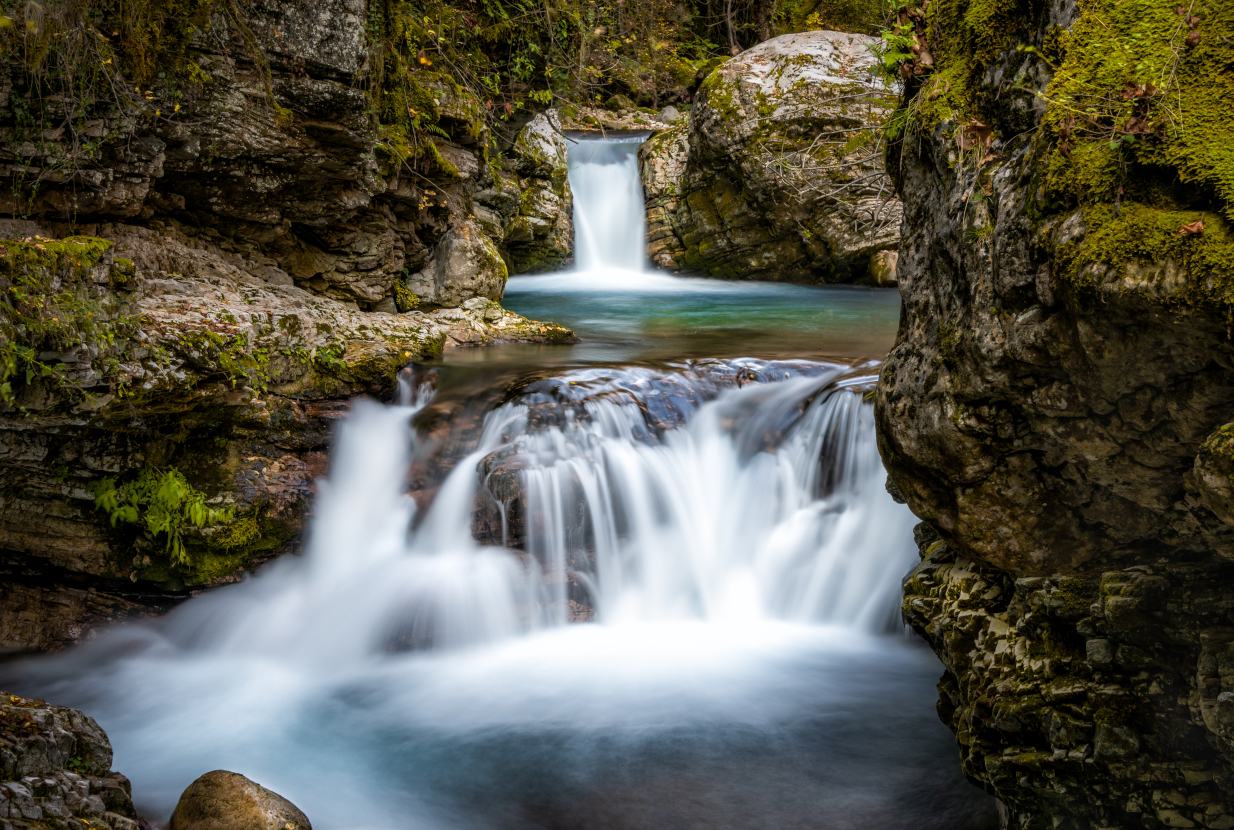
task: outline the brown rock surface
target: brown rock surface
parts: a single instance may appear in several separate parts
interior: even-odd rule
[[[306,816],[290,801],[239,774],[217,769],[200,776],[182,794],[172,815],[170,823],[171,830],[311,830],[311,824]]]

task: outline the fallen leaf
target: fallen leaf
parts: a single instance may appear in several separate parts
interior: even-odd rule
[[[1178,235],[1181,236],[1198,235],[1204,233],[1204,225],[1202,219],[1186,224],[1184,224],[1180,230]]]
[[[992,129],[980,121],[974,120],[962,126],[957,136],[961,150],[977,148],[988,150],[992,140]]]
[[[544,326],[541,326],[540,329],[540,333],[545,333],[547,330],[548,329]]]
[[[1190,31],[1185,40],[1185,43],[1188,48],[1194,48],[1201,42],[1201,33],[1197,30]]]

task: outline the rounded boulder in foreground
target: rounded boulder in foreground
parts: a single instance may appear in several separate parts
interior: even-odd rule
[[[173,813],[170,825],[171,830],[311,830],[311,824],[302,811],[284,797],[259,785],[242,775],[224,770],[216,770],[200,776],[183,792]]]

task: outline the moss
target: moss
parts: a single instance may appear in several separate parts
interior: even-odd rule
[[[1222,0],[1197,0],[1186,8],[1199,18],[1199,42],[1192,48],[1185,44],[1191,27],[1177,11],[1183,7],[1164,0],[1089,0],[1080,4],[1080,14],[1071,31],[1058,36],[1063,59],[1046,93],[1049,103],[1044,130],[1052,140],[1058,179],[1069,168],[1076,168],[1071,183],[1080,204],[1112,198],[1108,173],[1094,178],[1093,167],[1103,171],[1118,163],[1129,182],[1153,167],[1168,170],[1200,200],[1213,195],[1227,219],[1234,218],[1234,149],[1229,139],[1229,102],[1234,99],[1234,74],[1230,70],[1229,40],[1234,36],[1234,7]]]
[[[1094,204],[1083,210],[1087,232],[1082,242],[1069,244],[1056,252],[1062,274],[1079,287],[1094,287],[1098,279],[1091,265],[1104,264],[1115,268],[1118,279],[1123,280],[1126,262],[1159,269],[1167,262],[1181,268],[1186,277],[1185,285],[1166,285],[1159,277],[1156,294],[1168,289],[1168,302],[1179,303],[1220,302],[1234,304],[1234,236],[1229,225],[1218,213],[1163,209],[1135,203],[1124,203],[1118,208],[1110,204]],[[1197,221],[1203,222],[1204,232],[1197,234],[1180,234],[1182,228]]]
[[[117,257],[113,261],[109,276],[109,281],[112,286],[116,288],[123,288],[131,284],[135,278],[136,270],[135,265],[131,259]]]
[[[70,379],[64,364],[40,358],[42,353],[76,350],[89,343],[92,366],[102,372],[117,361],[112,346],[134,325],[132,319],[118,315],[94,287],[114,243],[106,239],[78,236],[57,240],[34,236],[21,240],[0,240],[0,402],[14,404],[20,389],[42,381],[64,401],[80,400],[82,393]]]
[[[1051,604],[1058,616],[1066,620],[1078,620],[1090,614],[1092,605],[1099,597],[1099,585],[1091,579],[1079,577],[1067,577],[1061,580],[1051,596]]]

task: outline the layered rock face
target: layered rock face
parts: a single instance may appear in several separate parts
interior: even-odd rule
[[[137,830],[138,825],[132,801],[130,783],[122,774],[110,770],[113,750],[105,733],[92,718],[75,709],[49,705],[44,702],[0,693],[0,814],[0,829],[56,830],[69,827],[87,826],[115,830]]]
[[[363,4],[345,0],[300,0],[199,14],[209,3],[165,25],[163,43],[180,36],[183,54],[135,92],[116,91],[136,103],[87,102],[59,127],[30,134],[30,110],[46,91],[13,51],[0,60],[0,178],[5,179],[0,211],[22,218],[0,220],[0,649],[54,649],[88,635],[96,623],[163,610],[195,589],[230,581],[271,556],[295,549],[334,423],[354,395],[392,396],[401,367],[451,348],[509,341],[558,342],[573,339],[569,330],[508,314],[499,304],[509,270],[560,263],[570,253],[569,194],[563,171],[564,142],[548,122],[526,126],[507,157],[492,156],[480,107],[434,70],[416,72],[417,106],[432,110],[441,133],[412,157],[371,114],[371,49]],[[494,189],[520,194],[546,184],[551,194],[482,214],[481,195]],[[531,230],[505,238],[520,218]]]
[[[816,283],[858,281],[868,277],[872,255],[897,245],[901,210],[883,166],[878,130],[896,102],[882,81],[871,77],[873,37],[835,32],[815,31],[775,37],[722,64],[702,83],[688,122],[651,137],[639,151],[648,210],[649,256],[659,266],[719,277]]]
[[[1234,24],[1229,8],[1201,3],[1184,15],[1163,3],[1081,5],[1059,2],[1028,12],[1012,3],[911,8],[899,20],[914,37],[902,122],[890,155],[905,213],[898,268],[904,306],[898,340],[881,372],[877,408],[880,444],[893,487],[925,522],[918,531],[923,561],[905,584],[905,618],[929,641],[948,667],[940,686],[939,715],[955,730],[968,777],[1000,798],[1014,828],[1234,827],[1234,574],[1228,425],[1234,403],[1229,315],[1231,175],[1205,148],[1230,120],[1211,107],[1229,85],[1222,43]],[[1141,41],[1139,63],[1123,59]]]
[[[528,144],[543,156],[546,147],[565,158],[563,139],[542,114],[531,122],[509,159],[489,158],[490,137],[480,106],[446,76],[428,69],[415,73],[415,105],[433,111],[438,131],[413,158],[370,116],[375,105],[364,88],[373,83],[365,4],[354,0],[297,0],[291,3],[256,3],[240,19],[221,13],[205,20],[186,45],[188,71],[159,73],[141,94],[147,113],[101,108],[98,118],[31,136],[14,101],[34,91],[22,89],[24,67],[15,63],[0,65],[10,94],[0,101],[0,126],[6,126],[7,143],[0,143],[0,175],[10,178],[0,209],[14,215],[87,221],[94,217],[147,221],[154,217],[222,250],[245,256],[264,278],[372,309],[393,311],[407,276],[427,272],[422,303],[450,307],[476,295],[499,301],[506,273],[552,267],[570,254],[568,182],[554,171],[524,170]],[[481,227],[468,220],[492,190],[515,192],[515,203]],[[542,198],[526,208],[516,198],[542,178],[553,180],[554,204]],[[459,260],[456,232],[466,228],[476,244]],[[102,139],[99,152],[81,152],[78,143]],[[485,269],[485,278],[468,283],[474,266]],[[524,252],[533,241],[556,252]],[[497,253],[510,234],[507,263]],[[533,218],[531,231],[516,220],[520,215]],[[445,279],[452,288],[435,290]]]

